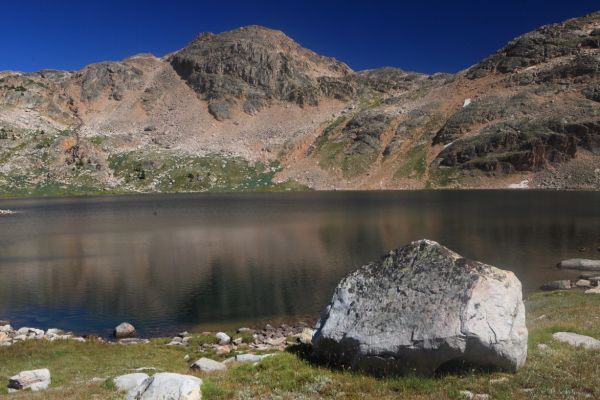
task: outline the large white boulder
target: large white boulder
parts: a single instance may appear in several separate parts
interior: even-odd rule
[[[441,368],[453,365],[475,365],[515,371],[526,361],[528,332],[526,326],[521,284],[514,274],[483,263],[469,260],[433,241],[421,240],[390,252],[378,261],[366,265],[345,277],[338,285],[330,302],[321,315],[313,341],[315,355],[323,361],[377,374],[417,373],[430,374]]]
[[[137,333],[135,327],[131,324],[127,322],[122,322],[122,323],[115,327],[113,335],[118,339],[123,338],[132,338],[130,337],[136,336]]]
[[[46,390],[51,383],[51,375],[49,369],[38,369],[36,370],[23,371],[18,374],[9,378],[9,382],[8,387],[10,391],[29,389],[35,391]]]
[[[171,373],[163,372],[165,373],[158,373],[148,378],[135,388],[128,392],[125,398],[127,400],[201,400],[201,390],[202,380],[194,376]]]
[[[552,335],[554,339],[560,342],[566,343],[572,346],[577,347],[582,347],[590,350],[600,349],[600,340],[591,337],[570,332],[557,332]]]

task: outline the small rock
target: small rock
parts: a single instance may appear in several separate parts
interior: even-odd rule
[[[124,339],[120,339],[118,342],[119,344],[124,345],[130,345],[143,344],[147,344],[151,342],[147,339],[131,338],[126,338]]]
[[[569,289],[571,288],[571,284],[570,280],[558,280],[556,281],[548,282],[544,284],[541,286],[541,290],[547,291],[558,290],[562,290]]]
[[[555,340],[577,347],[582,347],[589,350],[592,349],[600,349],[600,340],[588,336],[580,335],[575,333],[569,332],[557,332],[552,335]]]
[[[274,355],[272,354],[257,355],[253,354],[240,354],[235,356],[235,361],[240,362],[259,362],[268,357]]]
[[[231,352],[231,348],[229,345],[226,345],[222,346],[217,346],[216,349],[216,354],[219,355],[223,355],[228,354]]]
[[[548,350],[549,349],[548,345],[541,343],[537,345],[538,352],[539,351],[544,352]]]
[[[139,386],[144,381],[149,378],[149,375],[142,373],[132,373],[130,374],[122,375],[117,377],[113,379],[116,389],[123,392],[127,392]]]
[[[207,358],[202,357],[191,365],[191,369],[196,369],[208,373],[218,371],[222,371],[227,369],[226,365],[220,362]]]
[[[308,328],[304,328],[300,334],[296,335],[297,338],[299,342],[303,344],[308,345],[312,343],[312,338],[314,334],[315,330]]]
[[[237,333],[252,332],[252,329],[246,327],[242,327],[237,329]]]
[[[583,288],[589,288],[591,287],[591,283],[589,280],[583,279],[579,279],[575,284],[576,287]]]
[[[237,338],[232,341],[233,344],[237,346],[241,345],[243,341],[244,340],[240,337],[241,338]]]
[[[23,371],[16,375],[11,377],[7,388],[17,390],[29,389],[33,391],[38,391],[47,389],[51,382],[51,375],[49,369],[36,369],[38,370]]]
[[[497,384],[509,381],[509,378],[507,377],[501,377],[499,378],[490,380],[490,384]]]
[[[586,294],[600,294],[600,286],[596,286],[596,287],[589,289],[584,292]]]
[[[219,332],[215,335],[218,340],[219,340],[219,344],[224,345],[229,344],[231,340],[231,339],[226,333],[222,332]]]
[[[129,323],[125,322],[124,322],[115,327],[114,332],[114,336],[119,339],[120,338],[126,338],[135,336],[137,333],[134,326]]]
[[[187,354],[184,356],[184,361],[189,361],[191,357],[189,356],[191,355]]]
[[[9,324],[3,324],[5,325],[0,325],[0,332],[9,332],[13,331],[13,329],[11,325]]]
[[[128,392],[125,398],[127,400],[154,400],[158,399],[181,400],[201,400],[201,390],[202,380],[193,376],[164,372],[166,373],[158,373],[147,379],[138,386]]]
[[[591,271],[600,271],[600,260],[583,259],[579,258],[571,259],[561,261],[558,265],[559,268],[564,269],[586,270]]]

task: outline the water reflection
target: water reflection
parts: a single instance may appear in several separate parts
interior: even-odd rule
[[[165,195],[89,198],[1,200],[0,207],[22,211],[0,219],[0,317],[12,320],[16,325],[57,326],[82,332],[108,333],[115,324],[127,319],[150,335],[196,325],[290,315],[316,315],[327,301],[335,284],[345,273],[397,246],[424,237],[439,241],[469,257],[514,270],[529,291],[545,281],[566,276],[553,266],[561,259],[576,256],[599,257],[595,250],[600,243],[600,193],[520,192],[477,191],[465,192],[310,193],[205,195]],[[588,255],[577,252],[580,247],[589,248]]]

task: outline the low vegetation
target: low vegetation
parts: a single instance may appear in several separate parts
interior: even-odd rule
[[[526,302],[529,333],[529,353],[526,365],[515,374],[472,370],[448,373],[428,378],[413,376],[378,378],[345,371],[333,370],[313,364],[304,357],[304,349],[296,347],[264,360],[257,365],[245,364],[234,365],[227,372],[205,375],[191,371],[188,366],[194,359],[204,356],[220,359],[230,356],[199,352],[199,344],[215,341],[212,336],[195,335],[188,347],[168,347],[166,339],[155,339],[145,345],[118,346],[92,341],[85,343],[62,341],[51,343],[44,341],[28,341],[0,349],[0,381],[7,382],[8,377],[22,370],[46,367],[51,370],[53,381],[50,389],[40,393],[22,393],[10,395],[14,399],[121,399],[122,395],[117,394],[109,378],[140,368],[154,368],[158,371],[167,371],[197,375],[204,379],[203,399],[297,399],[320,398],[359,399],[371,398],[386,399],[408,398],[423,399],[460,399],[462,389],[477,394],[488,394],[494,399],[571,399],[600,397],[600,351],[570,347],[552,340],[552,333],[559,331],[571,331],[600,338],[600,295],[584,295],[582,291],[535,293]],[[190,355],[190,362],[183,358]],[[3,386],[0,393],[6,393]]]

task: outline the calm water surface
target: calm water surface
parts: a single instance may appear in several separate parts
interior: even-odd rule
[[[81,333],[108,334],[118,322],[130,321],[146,335],[157,335],[201,325],[235,324],[260,319],[307,315],[316,317],[329,298],[337,281],[351,270],[391,249],[421,238],[434,239],[468,257],[513,270],[529,292],[545,281],[576,275],[554,268],[559,260],[572,257],[600,258],[600,193],[586,192],[484,191],[435,191],[431,192],[354,192],[255,194],[199,194],[0,200],[0,209],[14,209],[18,214],[0,217],[0,319],[12,320],[14,326],[59,327]]]

